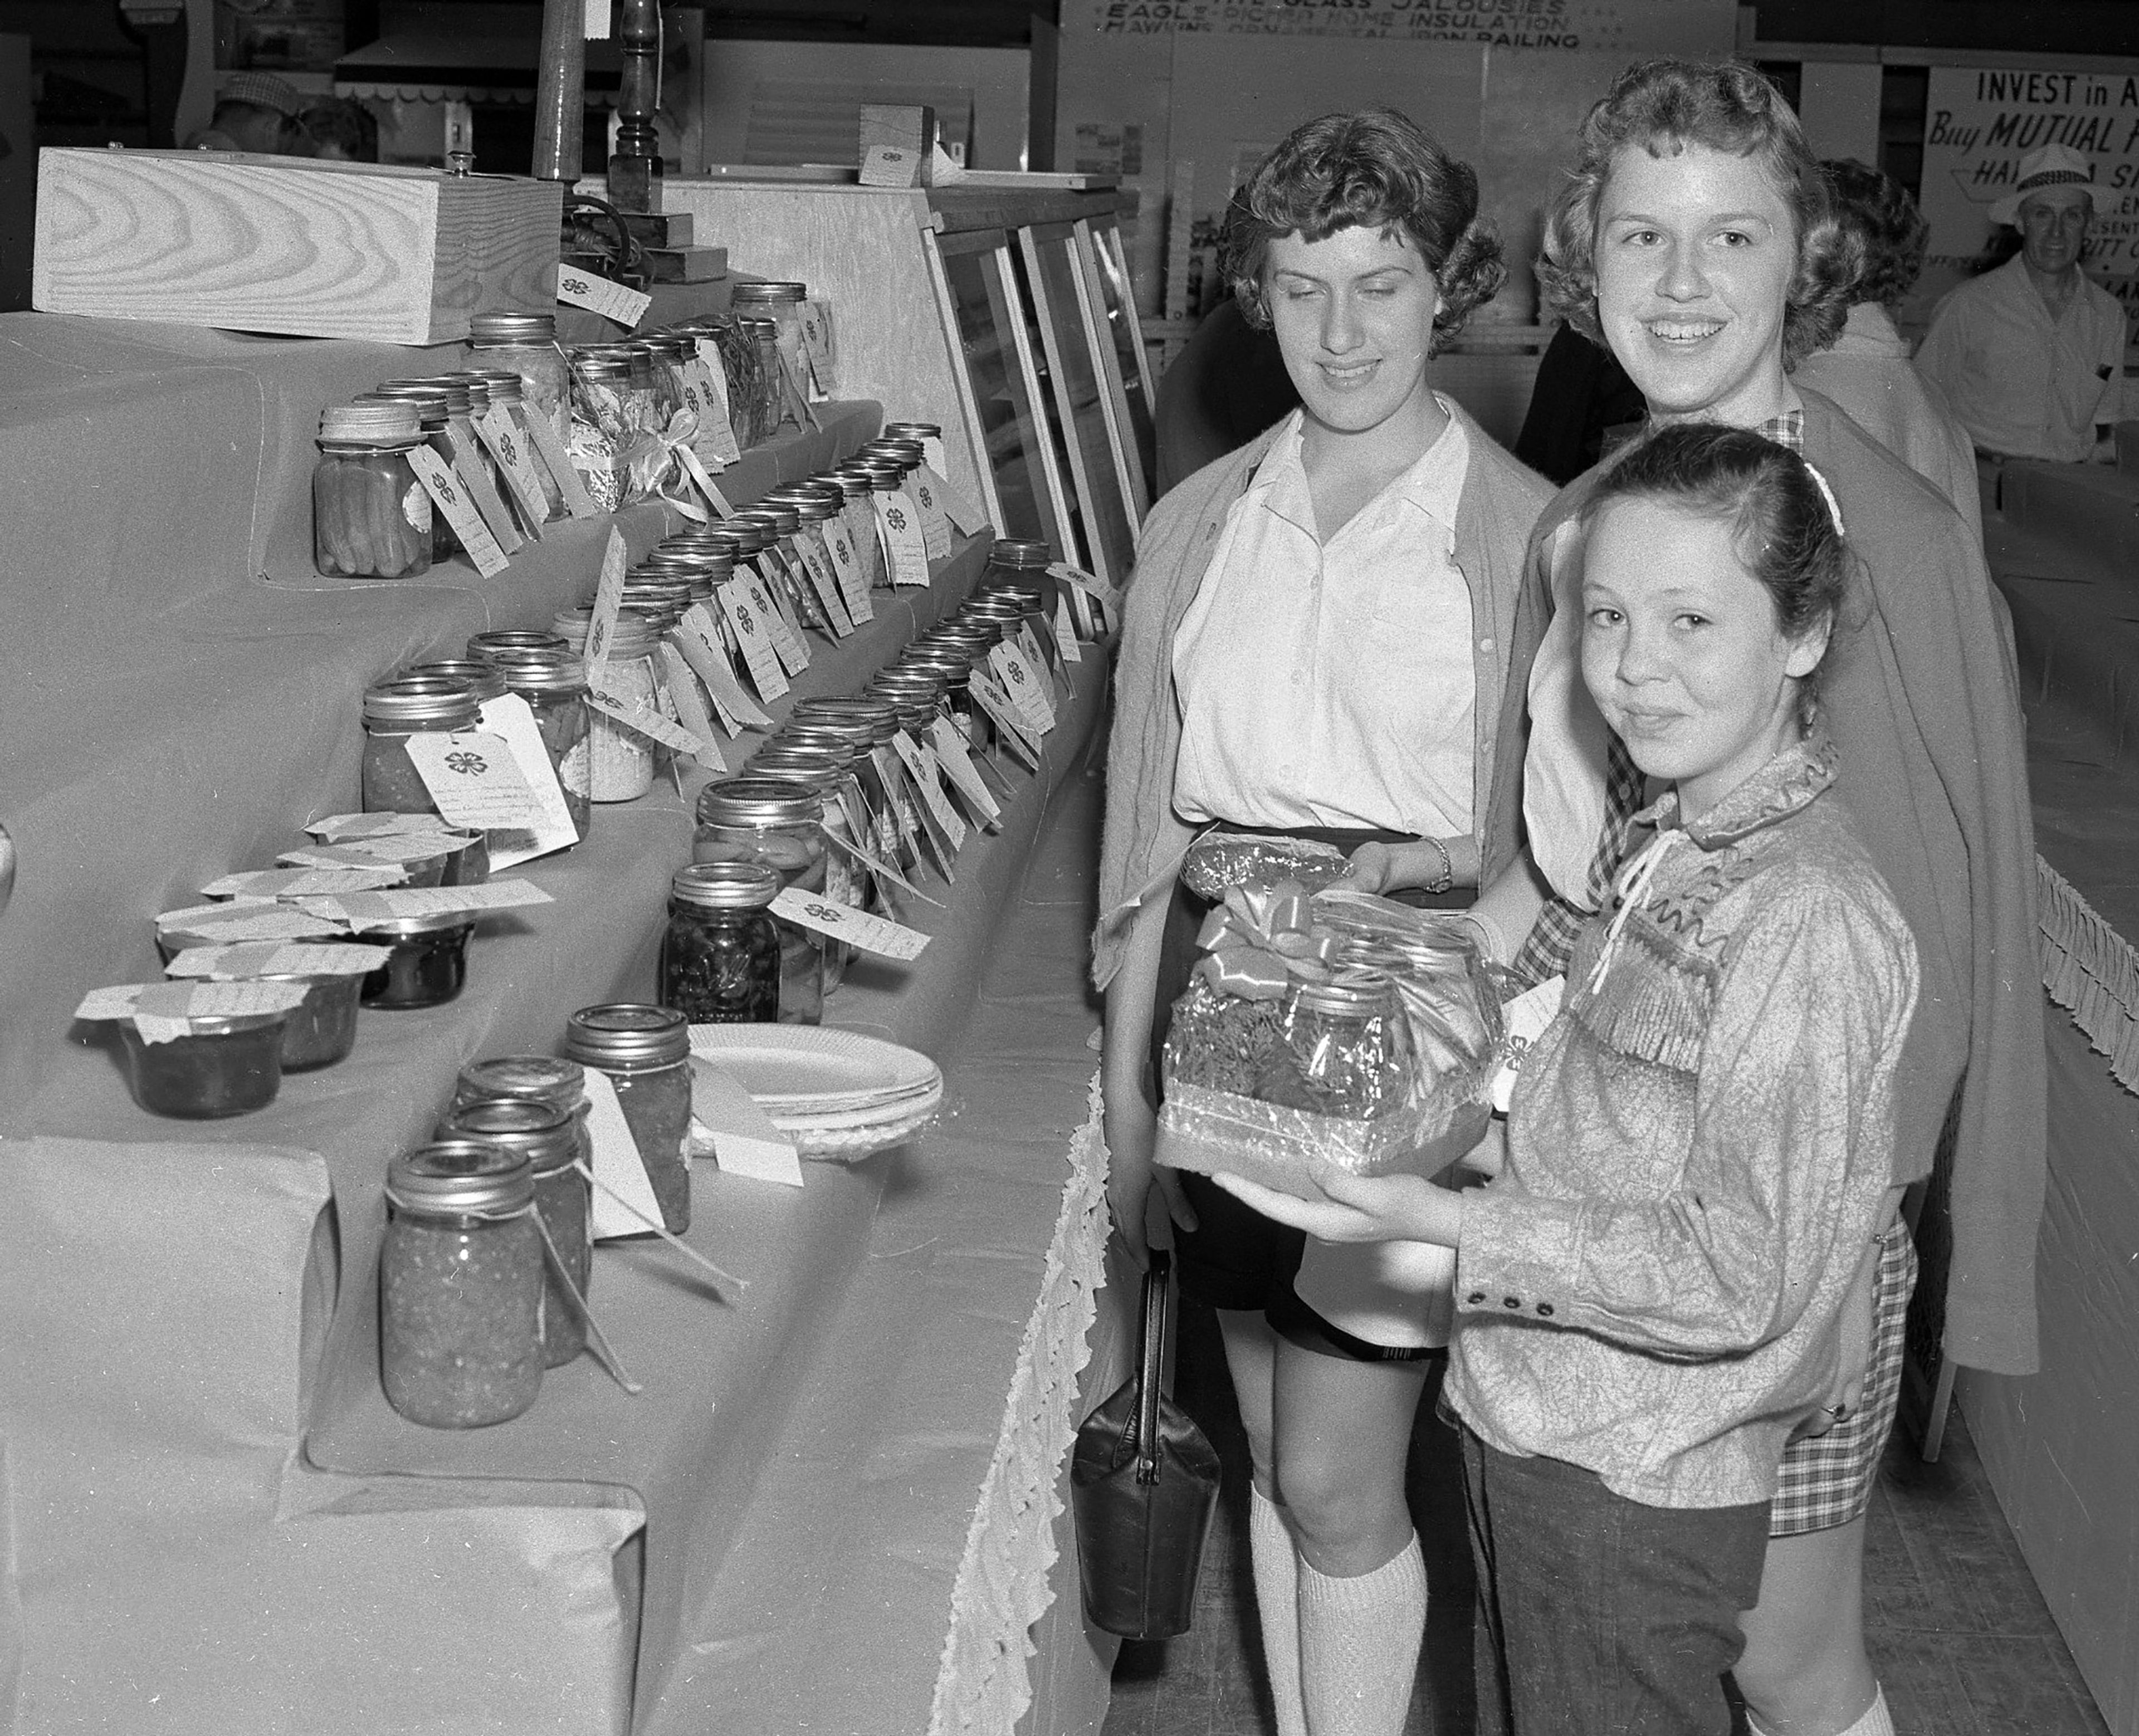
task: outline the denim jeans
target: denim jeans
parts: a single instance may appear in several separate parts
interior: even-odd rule
[[[1704,1509],[1647,1507],[1612,1493],[1593,1472],[1557,1460],[1504,1455],[1463,1430],[1466,1494],[1480,1600],[1476,1635],[1478,1736],[1728,1736],[1731,1717],[1721,1681],[1744,1649],[1738,1614],[1757,1602],[1766,1544],[1769,1504]]]

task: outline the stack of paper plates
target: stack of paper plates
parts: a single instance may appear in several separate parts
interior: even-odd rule
[[[691,1027],[692,1051],[732,1073],[779,1131],[796,1143],[805,1156],[853,1157],[893,1146],[913,1136],[933,1119],[941,1104],[943,1078],[934,1061],[917,1051],[862,1034],[834,1028],[772,1024],[712,1024]]]

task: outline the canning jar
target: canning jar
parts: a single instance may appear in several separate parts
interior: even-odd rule
[[[471,659],[506,663],[536,653],[570,653],[570,643],[560,633],[526,629],[493,629],[471,635],[467,643],[465,655]]]
[[[777,876],[781,888],[821,895],[825,890],[827,845],[823,829],[819,796],[808,788],[774,780],[744,777],[708,785],[698,796],[693,856],[699,863],[750,862],[768,868]],[[815,1024],[821,1020],[823,996],[821,939],[810,930],[780,921],[781,968],[778,1016],[782,1023]]]
[[[436,804],[405,747],[414,733],[449,733],[475,729],[479,720],[479,702],[473,687],[457,677],[412,677],[384,681],[365,692],[362,707],[365,741],[360,767],[360,797],[363,811],[438,814]]]
[[[287,1014],[278,1052],[283,1072],[303,1071],[328,1065],[345,1058],[353,1048],[364,973],[352,971],[330,975],[263,976],[259,980],[301,982],[306,988],[305,1002]]]
[[[412,403],[418,413],[420,442],[450,467],[453,459],[448,428],[451,413],[449,388],[443,384],[429,380],[386,381],[355,400],[359,403],[384,400]],[[432,558],[434,565],[462,551],[462,545],[447,516],[434,506],[432,514]]]
[[[414,1423],[436,1428],[471,1428],[501,1422],[525,1412],[539,1392],[544,1366],[540,1336],[544,1262],[534,1208],[532,1175],[526,1156],[484,1139],[458,1137],[433,1141],[391,1161],[386,1177],[387,1225],[379,1257],[380,1370],[386,1397],[397,1412]]]
[[[1035,540],[996,538],[992,544],[988,563],[976,588],[983,592],[1002,584],[1030,585],[1037,589],[1043,613],[1051,620],[1060,591],[1060,581],[1047,570],[1055,560],[1050,545]]]
[[[382,1010],[414,1010],[444,1004],[456,999],[465,985],[467,946],[476,925],[476,918],[464,911],[397,917],[387,922],[370,926],[352,938],[389,948],[388,961],[363,978],[362,1004]]]
[[[570,370],[556,339],[555,316],[548,313],[481,313],[470,319],[470,365],[476,369],[509,369],[517,374],[522,383],[523,401],[531,411],[546,416],[561,442],[570,434]]]
[[[389,677],[389,681],[432,677],[464,682],[473,690],[479,707],[504,695],[508,685],[503,672],[491,660],[465,658],[443,659],[405,666]]]
[[[645,737],[589,707],[590,794],[592,801],[607,803],[632,800],[649,792],[656,770],[653,745]],[[654,623],[639,615],[620,613],[610,640],[604,680],[604,695],[628,706],[634,700],[653,708],[657,703],[653,662],[661,637]],[[556,617],[552,627],[583,653],[589,629],[581,611],[566,611]]]
[[[823,474],[825,480],[839,487],[842,494],[841,518],[866,587],[877,589],[888,584],[874,524],[870,479],[862,470],[843,464]]]
[[[630,1003],[610,1003],[580,1009],[568,1020],[565,1045],[568,1058],[604,1073],[611,1081],[658,1203],[664,1228],[678,1235],[688,1230],[691,1214],[690,1178],[685,1147],[692,1117],[688,1023],[682,1013],[669,1008]]]
[[[760,441],[767,440],[795,419],[788,404],[789,394],[782,374],[777,321],[768,315],[745,315],[739,317],[738,325],[755,350],[757,368],[758,394],[756,412]]]
[[[464,1136],[489,1140],[526,1157],[530,1166],[536,1213],[556,1259],[546,1259],[539,1325],[545,1367],[556,1367],[577,1357],[587,1343],[585,1304],[591,1269],[591,1189],[579,1166],[584,1137],[577,1108],[582,1070],[570,1062],[549,1063],[559,1070],[570,1068],[572,1102],[531,1098],[480,1098],[455,1103],[440,1129],[441,1137]]]
[[[591,817],[592,751],[584,663],[577,655],[561,648],[521,654],[502,665],[508,688],[528,703],[561,790],[568,814],[581,839],[586,837]],[[541,635],[561,648],[565,643],[560,635]]]
[[[330,407],[321,415],[318,443],[320,455],[312,479],[316,568],[321,575],[382,578],[411,576],[428,571],[432,561],[433,517],[430,497],[417,478],[407,455],[421,441],[420,415],[414,405],[390,401]]]
[[[787,366],[798,390],[801,389],[805,376],[803,354],[803,304],[809,296],[806,284],[792,281],[739,281],[732,286],[730,299],[731,310],[736,315],[769,320],[775,327],[777,353]]]
[[[863,883],[850,851],[854,834],[841,795],[843,790],[859,806],[859,787],[851,771],[851,751],[775,741],[761,747],[746,765],[746,775],[797,784],[815,795],[829,848],[825,855],[825,897],[832,903],[857,909],[865,907]],[[823,992],[830,995],[844,980],[848,947],[820,936],[823,968]]]
[[[274,1101],[281,1079],[281,1049],[287,1012],[191,1016],[185,1035],[153,1043],[144,1039],[132,1018],[118,1020],[131,1093],[140,1107],[153,1114],[188,1119],[221,1118],[254,1111]]]
[[[674,873],[658,966],[661,1003],[682,1013],[690,1024],[776,1022],[780,1015],[782,965],[781,936],[767,909],[780,884],[772,871],[758,864],[732,860],[688,865]]]
[[[1279,1046],[1283,1061],[1270,1099],[1315,1113],[1356,1119],[1373,1118],[1399,1107],[1409,1092],[1413,1073],[1412,1044],[1393,983],[1380,971],[1358,970],[1334,981],[1298,983],[1285,996]]]
[[[526,462],[541,491],[543,523],[554,521],[568,516],[561,488],[541,452],[535,449],[527,426],[530,412],[524,400],[521,376],[506,369],[476,368],[466,371],[483,382],[492,408],[502,409]]]

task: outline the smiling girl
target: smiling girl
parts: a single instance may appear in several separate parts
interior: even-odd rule
[[[1481,1601],[1478,1684],[1481,1732],[1719,1736],[1731,1727],[1721,1680],[1744,1647],[1739,1612],[1756,1602],[1779,1466],[1789,1436],[1814,1420],[1839,1366],[1843,1305],[1882,1210],[1892,1161],[1896,1073],[1917,990],[1911,934],[1831,786],[1848,772],[1816,730],[1813,683],[1843,589],[1845,550],[1826,488],[1801,459],[1750,432],[1688,423],[1658,432],[1609,470],[1583,505],[1582,680],[1644,773],[1671,786],[1642,817],[1656,831],[1574,947],[1564,1010],[1526,1058],[1508,1120],[1505,1171],[1493,1186],[1458,1194],[1412,1176],[1319,1174],[1327,1200],[1298,1202],[1227,1176],[1222,1184],[1263,1211],[1330,1240],[1407,1239],[1456,1248],[1458,1323],[1445,1396],[1461,1422]]]

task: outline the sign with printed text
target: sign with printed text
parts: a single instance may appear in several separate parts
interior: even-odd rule
[[[558,270],[556,300],[594,311],[629,329],[636,326],[653,299],[650,296],[577,267],[560,265]]]
[[[928,553],[919,509],[904,489],[885,493],[873,493],[871,497],[890,580],[894,587],[926,588],[930,583]]]
[[[464,487],[458,472],[428,447],[419,444],[407,453],[410,464],[433,502],[434,508],[444,515],[473,565],[485,577],[493,576],[506,568],[509,559]]]
[[[776,895],[770,907],[772,914],[800,927],[847,943],[861,951],[900,961],[911,961],[929,945],[930,936],[847,907],[835,905],[789,886]]]

